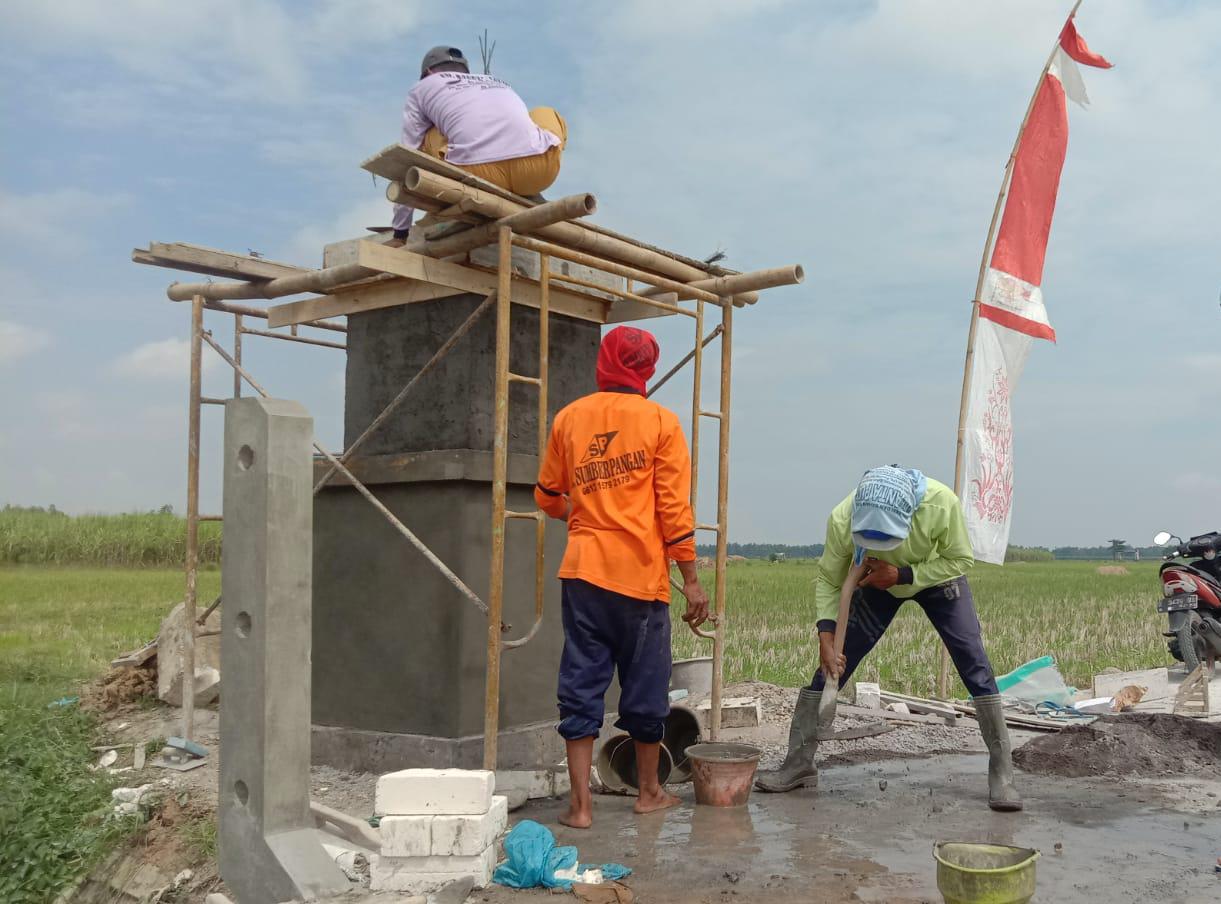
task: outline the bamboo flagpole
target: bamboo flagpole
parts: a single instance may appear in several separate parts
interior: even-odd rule
[[[954,488],[961,501],[965,491],[964,442],[971,386],[971,377],[975,354],[975,347],[983,288],[995,241],[997,228],[1006,200],[1019,150],[1033,110],[1061,44],[1059,33],[1040,73],[1007,162],[983,249],[972,306],[964,366],[957,431],[954,477]],[[945,699],[948,692],[949,657],[948,648],[942,643],[937,688],[937,697]],[[1070,22],[1075,16],[1083,0],[1076,0],[1068,17]]]

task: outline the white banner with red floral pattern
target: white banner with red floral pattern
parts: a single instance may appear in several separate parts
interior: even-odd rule
[[[1008,543],[1014,490],[1012,398],[1034,340],[1029,334],[1009,329],[989,319],[981,318],[978,324],[966,424],[963,436],[966,467],[962,497],[968,530],[976,560],[1003,565]]]

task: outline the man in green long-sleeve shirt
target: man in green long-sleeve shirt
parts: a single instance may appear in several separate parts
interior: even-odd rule
[[[814,588],[821,665],[809,687],[801,689],[794,713],[786,759],[778,771],[759,775],[759,790],[777,792],[818,784],[814,760],[820,730],[829,731],[830,723],[819,724],[818,715],[825,674],[835,677],[841,686],[880,639],[905,600],[917,601],[940,635],[974,703],[980,728],[989,751],[989,805],[996,810],[1021,810],[1021,800],[1013,784],[1009,740],[1000,697],[965,574],[975,562],[959,500],[951,489],[918,471],[889,466],[867,470],[856,490],[833,510],[827,522],[825,546]],[[840,593],[853,563],[863,562],[867,570],[854,596],[846,630],[843,654],[835,657],[834,638]]]

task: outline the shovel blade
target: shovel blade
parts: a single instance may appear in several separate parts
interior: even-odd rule
[[[838,682],[825,677],[824,688],[819,703],[817,714],[819,733],[829,731],[834,720],[838,695]]]

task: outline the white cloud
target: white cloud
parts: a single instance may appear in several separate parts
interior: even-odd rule
[[[336,58],[357,47],[373,48],[398,39],[417,23],[422,3],[411,0],[329,0],[316,4],[284,4],[269,0],[197,0],[171,4],[158,0],[114,0],[105,4],[90,0],[61,0],[55,3],[27,3],[8,5],[5,30],[27,50],[50,55],[106,56],[133,75],[149,80],[148,90],[196,89],[269,105],[303,102],[310,96],[311,73],[323,59]]]
[[[65,187],[48,191],[18,194],[0,190],[0,240],[32,247],[53,244],[59,254],[68,249],[77,250],[82,246],[81,227],[83,223],[92,222],[113,212],[128,202],[127,196],[120,193],[108,193]]]
[[[112,364],[112,371],[123,376],[154,380],[181,380],[187,375],[190,358],[190,343],[187,339],[168,338],[143,344],[125,353]],[[213,371],[220,361],[216,356],[205,349],[201,362],[204,373]]]
[[[0,320],[0,366],[10,365],[47,347],[51,342],[51,334],[44,330],[10,321]]]

